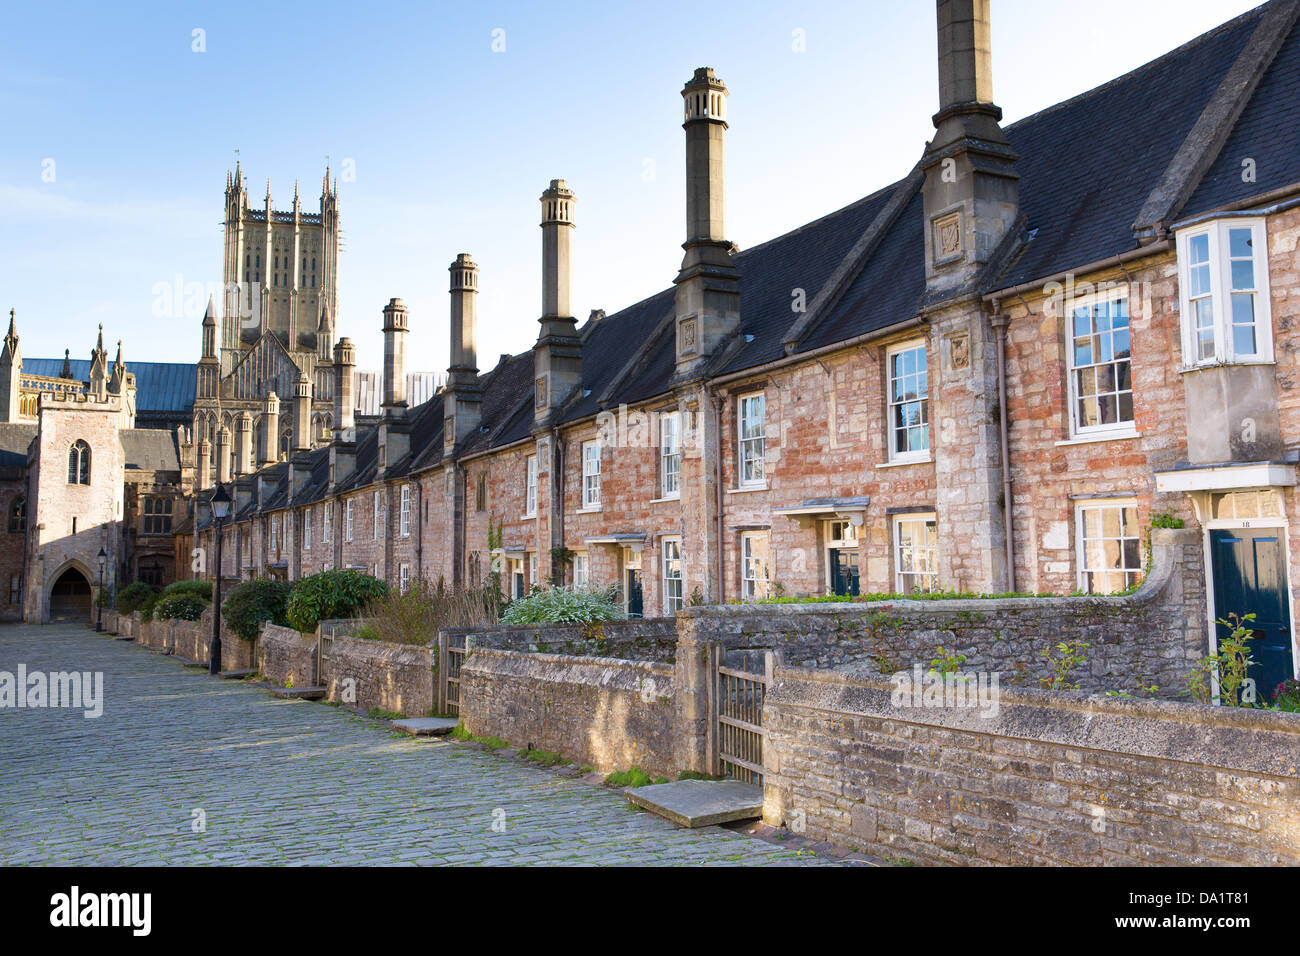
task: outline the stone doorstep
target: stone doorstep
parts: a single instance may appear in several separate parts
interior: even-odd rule
[[[448,734],[458,726],[459,720],[451,718],[409,718],[391,721],[392,728],[412,736],[442,736]]]
[[[113,639],[119,641],[125,641],[134,642],[135,638],[131,635],[124,635],[116,634],[118,635],[113,635]]]
[[[280,698],[291,699],[319,700],[325,697],[328,689],[323,686],[312,686],[289,688],[272,686],[269,689],[273,695]]]
[[[245,669],[241,670],[225,670],[218,673],[218,677],[229,680],[242,680],[256,672],[251,669]]]
[[[681,826],[695,828],[762,817],[763,791],[761,786],[732,780],[714,781],[686,780],[663,784],[651,785],[625,790],[625,796],[633,803]]]
[[[206,662],[193,661],[173,654],[176,660],[184,666],[188,668],[200,668],[207,670],[210,666],[210,664]]]

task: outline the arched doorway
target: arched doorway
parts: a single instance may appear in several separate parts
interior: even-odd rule
[[[79,569],[70,566],[55,581],[50,594],[50,621],[75,620],[84,622],[89,620],[92,603],[92,590],[89,582]]]

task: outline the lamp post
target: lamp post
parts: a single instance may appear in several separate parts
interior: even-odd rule
[[[107,555],[102,546],[97,555],[99,570],[99,590],[97,600],[97,611],[96,632],[102,632],[102,618],[104,579],[105,566]]]
[[[222,527],[231,510],[231,498],[222,485],[218,485],[210,500],[210,504],[216,541],[215,550],[215,574],[213,604],[213,633],[210,649],[209,672],[213,675],[218,674],[221,668],[221,649],[220,626],[222,555]]]

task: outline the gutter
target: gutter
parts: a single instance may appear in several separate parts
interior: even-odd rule
[[[718,604],[725,604],[724,539],[724,502],[722,470],[721,427],[721,399],[715,387],[707,387],[705,393],[709,400],[710,410],[713,416],[714,433],[719,443],[718,453],[714,457],[716,533],[716,561],[715,584]]]

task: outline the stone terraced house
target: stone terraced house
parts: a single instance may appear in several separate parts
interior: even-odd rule
[[[396,297],[384,309],[384,394],[379,421],[358,424],[347,388],[356,359],[346,338],[332,348],[332,441],[313,449],[318,410],[304,378],[291,398],[288,460],[258,468],[251,453],[236,454],[236,515],[226,526],[224,575],[297,577],[329,567],[363,568],[393,583],[471,584],[496,567],[513,596],[544,580],[617,587],[629,613],[657,617],[694,601],[725,602],[785,594],[934,591],[1108,593],[1131,587],[1143,574],[1145,529],[1172,518],[1205,532],[1204,611],[1211,621],[1232,609],[1253,609],[1269,676],[1293,675],[1292,596],[1300,571],[1288,544],[1300,447],[1300,2],[1274,0],[1107,84],[1005,127],[993,101],[987,1],[938,0],[940,101],[933,139],[903,178],[793,232],[741,252],[726,238],[723,182],[728,90],[712,69],[698,69],[682,89],[687,169],[686,252],[672,287],[616,313],[574,318],[576,185],[554,179],[542,195],[543,306],[535,345],[480,371],[475,344],[478,267],[467,253],[449,265],[451,362],[445,384],[428,402],[407,405],[404,340],[410,316]],[[201,518],[196,542],[211,549],[212,526]],[[200,454],[200,488],[213,485]]]

